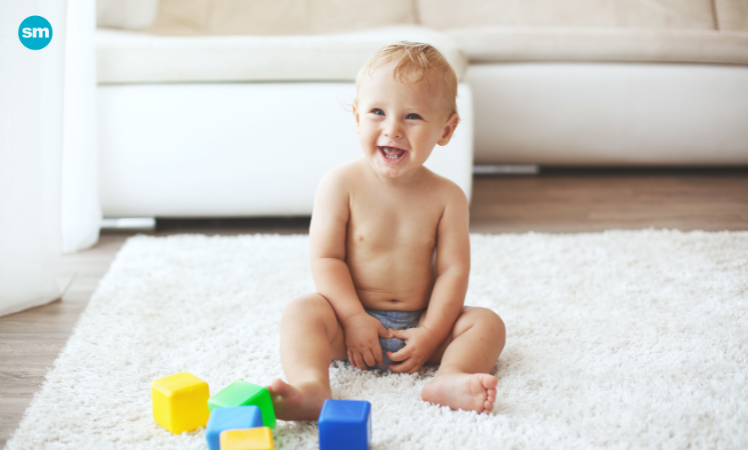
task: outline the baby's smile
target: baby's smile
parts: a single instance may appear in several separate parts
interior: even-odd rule
[[[403,161],[407,151],[399,148],[387,146],[378,146],[379,151],[385,159],[388,164],[396,165]]]

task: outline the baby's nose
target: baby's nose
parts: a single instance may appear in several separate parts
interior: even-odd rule
[[[402,129],[398,126],[394,124],[392,125],[391,125],[385,129],[384,134],[386,137],[390,137],[399,138],[403,137]]]

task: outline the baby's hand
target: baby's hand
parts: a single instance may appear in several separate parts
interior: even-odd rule
[[[349,318],[342,325],[344,329],[348,357],[351,364],[355,367],[365,370],[383,363],[383,357],[381,348],[378,337],[391,338],[394,336],[378,320],[365,312],[362,312]]]
[[[394,364],[388,365],[391,371],[399,373],[414,373],[420,369],[438,347],[439,343],[434,333],[427,328],[423,327],[417,327],[404,330],[391,330],[395,337],[406,341],[406,346],[395,353],[391,352],[387,352],[387,356],[393,361],[401,361],[401,364]]]

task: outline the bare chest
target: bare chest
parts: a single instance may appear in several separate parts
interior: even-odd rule
[[[350,213],[347,239],[350,249],[351,245],[361,251],[397,253],[402,252],[424,252],[430,254],[436,244],[437,230],[442,211],[438,204],[417,198],[405,199],[374,198],[368,196],[352,200],[350,207]]]

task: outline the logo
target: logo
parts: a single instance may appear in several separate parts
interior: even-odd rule
[[[44,48],[48,45],[52,38],[53,32],[51,24],[44,18],[40,16],[29,16],[20,24],[18,32],[19,39],[24,46],[32,50],[39,50]]]

